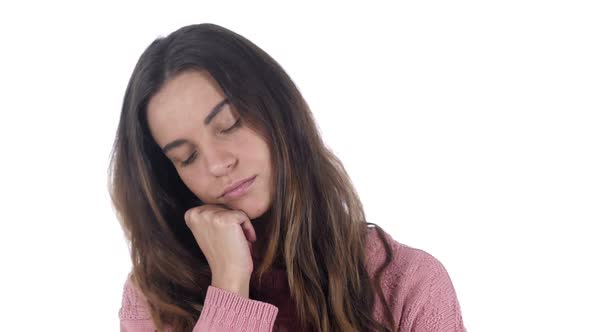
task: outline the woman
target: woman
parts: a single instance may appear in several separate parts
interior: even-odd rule
[[[454,287],[440,262],[426,252],[399,244],[375,224],[366,222],[361,203],[342,165],[323,143],[306,102],[284,70],[267,54],[242,36],[214,24],[200,24],[181,28],[168,36],[156,40],[144,51],[135,68],[126,91],[110,167],[110,193],[120,221],[130,243],[133,268],[125,283],[119,317],[122,331],[460,331],[464,329]]]

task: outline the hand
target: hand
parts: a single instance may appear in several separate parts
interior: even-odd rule
[[[187,225],[193,234],[211,269],[212,275],[212,286],[235,292],[247,298],[249,290],[249,282],[253,269],[253,263],[251,250],[252,244],[256,239],[255,230],[248,216],[241,210],[231,210],[219,205],[208,204],[189,209],[185,213],[184,217]]]

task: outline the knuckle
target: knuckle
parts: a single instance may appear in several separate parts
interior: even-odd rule
[[[227,213],[222,213],[224,212],[217,211],[212,217],[212,221],[216,223],[217,224],[223,224],[227,223]]]
[[[194,210],[190,209],[188,210],[184,213],[184,219],[186,223],[190,223],[189,222],[191,218],[192,212]]]
[[[200,211],[199,207],[194,207],[196,208],[192,208],[186,211],[184,215],[185,222],[188,224],[197,222],[198,219],[197,216],[202,214],[201,209]]]
[[[238,222],[239,221],[246,220],[246,221],[249,220],[247,215],[244,211],[240,210],[236,210],[234,215]]]

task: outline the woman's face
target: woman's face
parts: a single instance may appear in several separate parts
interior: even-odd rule
[[[154,139],[173,164],[181,179],[192,192],[205,204],[222,204],[231,209],[244,211],[252,219],[259,217],[270,208],[271,200],[271,159],[269,147],[260,135],[246,125],[232,105],[224,101],[226,97],[216,82],[207,72],[190,70],[179,74],[165,83],[161,90],[152,97],[148,104],[147,111],[148,125]],[[252,178],[241,192],[224,193],[228,187]]]

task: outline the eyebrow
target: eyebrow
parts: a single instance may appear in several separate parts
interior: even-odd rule
[[[228,98],[225,98],[214,107],[213,108],[207,116],[205,117],[204,122],[205,125],[209,125],[213,119],[219,112],[223,110],[223,106],[229,101]],[[182,139],[177,139],[165,145],[162,150],[164,154],[171,150],[184,144],[188,143],[188,139],[180,138]]]

